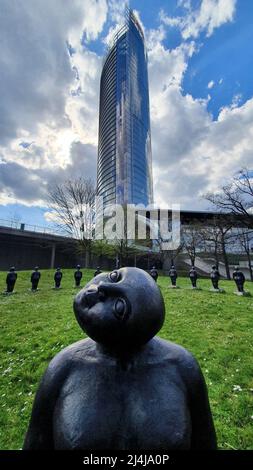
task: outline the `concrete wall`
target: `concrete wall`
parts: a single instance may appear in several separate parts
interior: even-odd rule
[[[43,234],[32,234],[26,231],[1,229],[0,226],[0,270],[7,271],[12,265],[18,270],[31,270],[37,265],[42,269],[46,269],[59,267],[64,268],[73,268],[78,264],[85,267],[85,257],[78,254],[75,246],[70,240],[55,236],[48,237]],[[90,261],[90,267],[95,269],[98,265],[103,270],[113,270],[115,267],[115,259],[109,259],[105,257],[100,258],[93,256]]]
[[[80,260],[73,245],[55,240],[45,240],[37,237],[35,238],[24,236],[18,236],[14,234],[4,234],[0,233],[0,270],[8,270],[11,266],[15,266],[17,270],[31,269],[37,265],[42,269],[45,269],[58,266],[67,268],[70,267],[74,267]]]

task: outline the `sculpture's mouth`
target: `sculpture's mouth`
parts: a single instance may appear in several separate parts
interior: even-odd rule
[[[97,303],[102,302],[106,303],[107,300],[110,300],[110,303],[113,302],[112,309],[110,304],[110,309],[114,315],[118,320],[124,320],[129,316],[130,312],[130,307],[129,303],[126,298],[122,295],[114,295],[121,292],[116,292],[112,295],[110,295],[110,291],[108,291],[103,286],[92,284],[85,292],[82,299],[82,307],[90,309],[96,305]]]

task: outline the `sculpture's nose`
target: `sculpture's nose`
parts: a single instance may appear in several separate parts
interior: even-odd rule
[[[129,309],[127,301],[121,298],[125,296],[123,290],[121,286],[110,283],[104,282],[101,281],[98,285],[96,284],[92,284],[85,290],[84,294],[81,299],[81,302],[84,307],[88,307],[90,308],[94,306],[97,302],[106,300],[109,297],[117,299],[115,304],[114,313],[117,318],[124,318],[126,313]]]
[[[85,292],[84,299],[83,299],[85,303],[90,308],[97,303],[97,302],[100,298],[100,294],[97,285],[92,284],[89,287]]]

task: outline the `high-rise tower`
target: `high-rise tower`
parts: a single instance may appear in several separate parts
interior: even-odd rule
[[[149,104],[149,96],[147,62],[147,56],[142,29],[136,17],[131,10],[127,10],[125,23],[115,36],[111,47],[105,58],[101,76],[100,89],[99,132],[97,178],[97,194],[104,197],[104,205],[113,204],[142,204],[147,205],[153,202],[152,164]]]

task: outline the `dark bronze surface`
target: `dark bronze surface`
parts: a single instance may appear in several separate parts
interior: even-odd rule
[[[63,350],[51,361],[38,389],[27,434],[25,440],[24,449],[140,449],[157,449],[161,450],[184,449],[216,449],[216,439],[205,382],[197,362],[189,352],[180,346],[154,336],[162,327],[165,313],[164,302],[159,288],[148,273],[137,268],[122,268],[109,274],[103,273],[96,276],[75,296],[74,309],[79,326],[91,337],[73,344]]]

